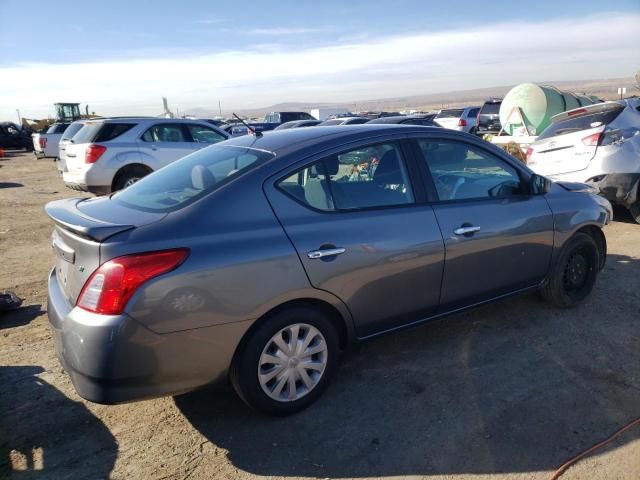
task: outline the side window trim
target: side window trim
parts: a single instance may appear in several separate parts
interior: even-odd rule
[[[271,183],[274,189],[299,205],[314,212],[326,214],[349,213],[396,208],[416,207],[428,203],[423,178],[419,169],[419,162],[414,153],[408,137],[404,135],[378,137],[360,140],[329,149],[306,158],[272,176],[267,182]],[[318,162],[322,162],[322,174],[328,179],[325,160],[332,156],[346,153],[359,148],[383,144],[394,143],[400,151],[412,191],[413,201],[409,203],[355,208],[351,209],[339,209],[335,207],[335,199],[331,185],[331,181],[327,184],[330,196],[329,200],[333,206],[331,210],[324,210],[316,208],[309,204],[301,201],[281,187],[280,183],[294,174],[301,172]]]
[[[483,146],[465,140],[461,140],[454,138],[449,138],[443,135],[414,135],[409,136],[412,150],[426,186],[426,195],[429,203],[462,203],[492,201],[498,198],[516,198],[527,197],[531,195],[528,187],[529,177],[525,169],[515,161],[508,159],[503,156],[491,151]],[[482,197],[466,199],[458,199],[440,200],[438,194],[434,179],[419,144],[420,140],[435,142],[439,141],[450,142],[458,142],[468,147],[477,149],[500,160],[515,170],[521,182],[523,189],[522,193],[515,195],[500,197]]]

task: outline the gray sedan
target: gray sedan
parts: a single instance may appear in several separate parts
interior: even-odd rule
[[[235,138],[186,156],[110,197],[62,200],[49,203],[45,209],[55,225],[52,241],[56,257],[49,279],[48,311],[59,358],[81,397],[96,402],[109,404],[184,392],[227,378],[248,405],[270,414],[284,415],[303,409],[319,397],[337,368],[340,352],[350,344],[523,292],[541,290],[543,297],[558,307],[574,307],[590,293],[607,254],[602,228],[611,219],[611,205],[584,184],[551,183],[499,149],[470,135],[436,128],[410,126],[364,125],[343,127],[310,127]]]

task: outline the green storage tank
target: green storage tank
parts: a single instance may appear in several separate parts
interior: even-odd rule
[[[542,86],[530,83],[516,85],[507,93],[502,102],[499,113],[501,123],[506,133],[510,135],[520,126],[517,122],[517,116],[511,116],[511,124],[506,123],[513,108],[520,107],[527,129],[531,135],[539,135],[551,122],[551,117],[559,113],[588,104],[595,103],[587,97],[573,94],[569,92],[563,92],[551,86]]]

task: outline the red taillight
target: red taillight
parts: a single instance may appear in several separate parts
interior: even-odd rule
[[[129,255],[115,258],[104,263],[94,272],[85,284],[78,298],[76,305],[86,310],[101,314],[114,315],[122,313],[127,303],[139,287],[148,280],[177,268],[188,257],[189,249],[174,249]]]
[[[46,137],[43,137],[39,138],[39,144],[42,149],[46,148],[47,140],[47,138]]]
[[[458,122],[458,126],[461,127],[466,127],[467,125],[467,121],[465,119],[461,118],[460,118]]]
[[[94,163],[103,155],[107,148],[101,145],[95,144],[90,144],[87,148],[85,154],[85,163],[89,164]]]
[[[529,159],[533,153],[533,148],[529,146],[526,150],[526,158]]]
[[[588,110],[586,109],[579,109],[575,110],[567,112],[568,117],[569,116],[572,116],[584,114],[588,112]]]
[[[598,146],[600,141],[602,137],[602,132],[597,132],[582,139],[582,143],[587,146]]]

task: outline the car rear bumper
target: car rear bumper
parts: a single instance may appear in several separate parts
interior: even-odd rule
[[[63,367],[69,375],[78,394],[89,401],[105,404],[113,404],[181,393],[225,379],[236,347],[249,325],[244,322],[163,334],[155,333],[126,314],[110,316],[92,313],[71,305],[60,289],[54,269],[49,276],[47,309],[57,355]]]
[[[640,173],[616,173],[612,174],[600,175],[594,179],[598,181],[588,181],[587,183],[598,189],[598,193],[614,204],[621,205],[628,208],[635,203],[640,200],[638,196],[640,180]]]

